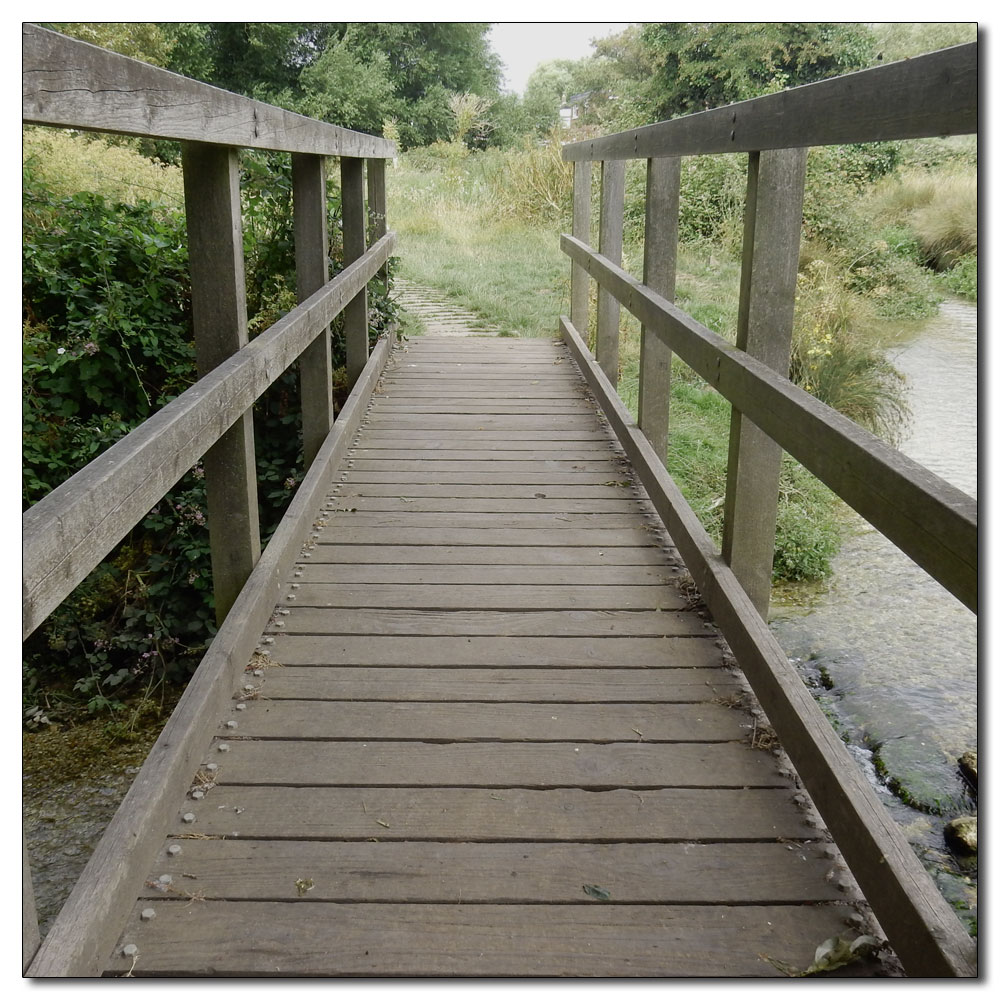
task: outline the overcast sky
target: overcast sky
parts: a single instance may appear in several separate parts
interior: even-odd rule
[[[504,64],[504,88],[522,95],[528,78],[538,64],[556,59],[578,59],[591,54],[590,40],[621,32],[629,23],[595,22],[504,22],[492,24],[489,40]]]

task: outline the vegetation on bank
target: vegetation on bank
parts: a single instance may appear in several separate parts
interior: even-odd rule
[[[863,64],[875,51],[860,26],[812,26],[777,45],[780,25],[760,35],[742,31],[633,32],[560,75],[540,68],[537,87],[523,99],[497,94],[497,65],[483,56],[487,25],[441,26],[433,38],[416,25],[59,25],[93,41],[262,99],[395,137],[405,150],[389,176],[389,224],[402,235],[397,274],[444,291],[512,336],[551,336],[568,305],[569,267],[557,237],[569,228],[570,171],[559,155],[561,141],[625,124],[630,115],[651,119],[653,92],[637,85],[651,73],[671,73],[667,47],[682,47],[674,76],[662,79],[680,110],[691,100],[733,99]],[[24,131],[24,503],[35,502],[195,380],[178,148],[170,144],[29,128]],[[926,315],[943,293],[975,297],[977,268],[975,139],[817,149],[811,153],[791,377],[810,391],[891,441],[906,421],[905,395],[883,352],[907,321]],[[117,733],[126,734],[159,703],[165,681],[185,681],[214,629],[202,479],[196,466],[29,640],[25,649],[25,710],[37,724],[83,706],[112,713]],[[719,156],[684,160],[677,302],[699,321],[730,338],[736,326],[745,157]],[[247,152],[241,159],[250,335],[258,334],[295,303],[289,164],[275,155]],[[720,532],[729,406],[675,357],[669,469],[715,537]],[[783,580],[823,576],[838,542],[835,506],[824,487],[786,459],[774,572]],[[301,474],[296,373],[284,374],[255,409],[263,535],[273,530]],[[635,163],[627,171],[625,267],[641,273],[643,175]],[[592,84],[592,99],[572,134],[555,128],[561,91],[551,80]],[[637,383],[638,325],[623,313],[621,393],[634,410]],[[693,55],[701,44],[729,71],[726,93],[706,92]],[[333,175],[329,201],[332,269],[339,267],[339,193]],[[395,314],[386,288],[370,296],[376,335]],[[393,63],[426,44],[428,55],[405,70]],[[351,116],[373,115],[382,99],[395,115],[379,122]],[[335,364],[344,360],[341,334],[334,326]]]

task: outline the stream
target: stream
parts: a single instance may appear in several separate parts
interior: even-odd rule
[[[977,617],[852,511],[850,533],[834,563],[832,576],[819,587],[789,589],[774,595],[770,627],[877,788],[878,793],[941,888],[972,928],[976,905],[977,863],[956,858],[945,846],[942,829],[950,817],[976,812],[976,804],[957,768],[957,757],[978,747]],[[916,335],[890,353],[890,359],[907,378],[912,421],[899,450],[971,496],[977,496],[977,306],[948,300]]]

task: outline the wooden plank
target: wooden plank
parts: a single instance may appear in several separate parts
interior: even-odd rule
[[[787,150],[771,150],[750,154],[736,346],[783,376],[789,373],[805,182],[807,149]],[[768,618],[782,455],[782,448],[733,406],[730,427],[722,553],[763,618]]]
[[[836,906],[713,906],[603,905],[592,900],[578,904],[497,905],[487,904],[388,904],[291,902],[208,902],[197,904],[193,920],[190,902],[164,900],[158,906],[156,920],[143,924],[137,904],[120,943],[139,944],[133,975],[292,976],[556,976],[627,977],[672,976],[775,977],[768,954],[803,969],[813,961],[815,944],[843,932],[843,909]],[[117,953],[108,958],[108,973],[124,974],[134,963]]]
[[[182,149],[185,211],[188,237],[192,317],[198,376],[202,379],[249,344],[246,301],[238,158],[236,149],[187,142]],[[216,622],[221,625],[260,556],[261,546],[257,494],[257,475],[252,411],[247,407],[204,455],[206,502]]]
[[[339,743],[228,739],[214,743],[208,759],[221,762],[216,781],[221,794],[205,800],[208,809],[230,785],[371,786],[552,787],[639,788],[673,786],[718,788],[787,787],[788,781],[777,775],[774,756],[741,743],[554,743],[425,743],[414,741],[343,742]],[[219,745],[228,746],[228,751],[218,752]]]
[[[471,442],[463,442],[470,447],[460,448],[414,448],[410,447],[388,448],[367,447],[352,449],[351,462],[379,460],[393,462],[416,460],[451,461],[550,461],[554,459],[578,463],[610,458],[613,454],[606,445],[597,442],[591,447],[566,447],[561,449],[554,443],[545,449],[530,447],[504,449],[500,447],[490,448],[473,448]]]
[[[563,146],[562,157],[568,161],[640,158],[816,146],[975,133],[978,129],[978,44],[973,42],[742,102],[627,131]]]
[[[686,600],[673,586],[599,586],[578,585],[566,586],[546,585],[526,586],[464,585],[458,593],[451,585],[363,584],[340,584],[304,583],[294,592],[296,605],[328,608],[355,607],[414,608],[447,610],[582,609],[608,610],[677,609],[686,606]]]
[[[333,617],[324,609],[287,605],[282,616],[283,626],[278,631],[288,635],[307,633],[314,634],[361,635],[528,636],[697,636],[706,634],[706,622],[694,612],[575,610],[515,612],[493,611],[444,611],[376,609],[345,609]],[[376,567],[362,566],[344,568],[355,569],[359,575]],[[586,568],[576,567],[574,573]]]
[[[337,541],[337,536],[360,529],[412,530],[426,528],[433,529],[451,526],[457,529],[484,529],[497,532],[544,529],[556,532],[590,529],[609,531],[616,529],[644,530],[656,516],[636,511],[627,513],[566,513],[540,512],[536,513],[458,512],[421,512],[404,509],[396,511],[364,511],[333,508],[324,511],[325,526],[318,529],[321,533],[319,540]]]
[[[349,397],[325,445],[305,477],[230,614],[223,623],[107,829],[28,970],[32,977],[94,976],[101,973],[101,956],[109,953],[121,922],[158,850],[157,832],[162,830],[188,784],[220,715],[228,704],[271,612],[314,511],[324,492],[332,469],[342,460],[392,345],[387,338],[376,347],[366,372]]]
[[[368,544],[323,544],[312,551],[311,562],[368,563],[393,563],[448,564],[463,563],[491,565],[662,565],[665,553],[651,535],[633,545],[610,546],[605,548],[554,546],[550,544],[510,546],[478,545],[385,544],[381,540]]]
[[[537,500],[594,501],[604,503],[611,501],[619,502],[623,498],[636,498],[643,494],[630,483],[624,486],[616,485],[556,484],[540,489],[533,485],[503,484],[458,484],[414,483],[398,488],[400,484],[370,483],[336,483],[326,501],[326,506],[342,505],[350,498],[378,498],[403,501],[418,498],[434,499],[444,502],[455,499],[493,499]]]
[[[573,183],[573,203],[572,234],[585,243],[590,243],[591,207],[591,165],[587,160],[574,164]],[[578,265],[574,265],[571,270],[571,316],[578,329],[587,330],[589,325],[588,317],[590,291],[588,274]]]
[[[195,877],[199,894],[210,900],[295,900],[300,897],[289,872],[308,872],[314,886],[308,891],[309,902],[403,902],[580,903],[582,894],[581,872],[590,884],[606,887],[616,903],[679,903],[724,904],[814,902],[818,899],[845,901],[844,892],[824,877],[832,868],[820,845],[763,843],[720,844],[574,844],[381,842],[377,844],[298,841],[242,841],[198,840],[183,842],[183,857],[150,872],[149,883],[173,867],[178,885],[185,874]],[[157,901],[163,892],[148,886],[143,896]]]
[[[723,662],[722,651],[712,635],[691,638],[601,637],[520,637],[516,643],[499,643],[492,637],[468,636],[412,636],[276,635],[270,647],[272,657],[285,666],[327,665],[437,667],[535,667],[558,668],[598,667],[624,668],[720,666]],[[448,606],[448,598],[427,598],[427,606]],[[464,610],[476,607],[473,602],[452,601]],[[504,599],[491,602],[484,599],[482,603],[504,606]],[[617,602],[619,606],[628,603],[625,597]]]
[[[388,256],[396,242],[391,233],[379,245],[245,347],[167,405],[24,513],[22,520],[23,564],[23,637],[29,635],[118,542],[284,371]]]
[[[560,322],[566,339],[613,426],[677,545],[701,594],[751,684],[763,708],[886,933],[894,949],[910,974],[975,976],[977,948],[916,857],[895,821],[889,816],[766,625],[728,567],[599,368],[588,357],[585,345],[564,316]]]
[[[532,429],[549,433],[573,426],[588,430],[594,430],[602,426],[595,413],[547,414],[538,415],[519,413],[498,415],[482,414],[470,419],[468,414],[419,414],[395,413],[374,409],[368,418],[371,426],[386,425],[394,427],[416,426],[424,430],[469,428],[473,430],[495,429],[499,430]]]
[[[419,472],[433,475],[439,472],[463,473],[490,472],[496,470],[512,475],[524,473],[569,473],[580,471],[612,477],[622,469],[623,463],[614,459],[610,453],[606,453],[605,460],[584,459],[567,461],[555,458],[526,456],[501,462],[488,457],[482,460],[477,456],[462,460],[444,460],[431,457],[393,461],[350,458],[345,465],[345,469],[358,472],[381,472],[393,469],[400,473]]]
[[[343,246],[343,261],[345,266],[363,257],[366,249],[366,213],[364,191],[364,159],[342,155],[340,162],[342,232]],[[343,328],[346,350],[347,383],[352,384],[359,377],[367,362],[369,351],[367,288],[362,288],[344,308]]]
[[[455,448],[461,441],[482,443],[500,441],[505,442],[546,442],[550,443],[595,442],[607,442],[611,440],[604,426],[582,428],[578,427],[554,429],[548,428],[525,429],[501,428],[480,428],[477,421],[475,428],[452,427],[443,429],[430,429],[418,426],[394,427],[379,427],[369,425],[366,429],[366,440],[377,440],[381,438],[389,438],[411,441],[415,444],[438,441],[455,442]]]
[[[643,272],[643,282],[670,301],[674,299],[678,237],[681,159],[677,157],[651,158],[647,161]],[[666,463],[668,436],[671,365],[671,351],[659,338],[647,335],[645,328],[641,326],[638,401],[638,423],[658,455]]]
[[[581,260],[650,330],[663,337],[676,353],[750,419],[972,610],[978,603],[978,541],[977,502],[698,323],[614,265],[563,235],[562,247],[572,258]]]
[[[679,565],[636,567],[626,565],[592,566],[568,565],[555,566],[537,565],[462,565],[318,563],[315,558],[300,566],[301,576],[295,578],[297,583],[358,583],[444,585],[454,586],[477,585],[503,586],[514,585],[607,585],[661,585],[676,581],[684,571]]]
[[[302,302],[325,285],[328,279],[328,258],[329,252],[327,228],[326,166],[324,157],[306,154],[292,154],[293,215],[296,264],[296,292],[298,301]],[[332,349],[330,332],[327,326],[303,352],[299,361],[299,380],[302,411],[302,431],[304,466],[308,468],[329,432],[334,420],[332,389]]]
[[[650,705],[643,703],[622,703],[612,706],[587,704],[525,703],[506,704],[360,701],[350,703],[301,700],[264,701],[250,700],[238,720],[240,737],[267,740],[286,740],[291,733],[300,741],[381,740],[389,733],[394,740],[447,740],[457,742],[519,742],[586,741],[590,743],[637,742],[723,742],[745,738],[750,726],[748,715],[717,704]],[[218,727],[221,739],[228,736],[225,722]]]
[[[813,840],[817,834],[793,799],[792,788],[701,788],[679,787],[630,790],[487,788],[402,788],[367,785],[351,788],[311,786],[298,788],[261,785],[214,786],[199,803],[188,800],[173,820],[170,837],[184,849],[194,837],[225,837],[233,840],[278,839],[413,841],[417,840],[548,842],[704,842]],[[181,816],[193,810],[195,823],[185,825]],[[375,821],[380,818],[390,824],[385,828]]]
[[[367,188],[368,233],[367,244],[375,243],[388,232],[387,219],[386,164],[384,158],[368,158],[365,165]],[[387,262],[379,272],[377,278],[387,294],[389,290],[389,268]]]
[[[618,486],[622,489],[631,488],[630,472],[619,468],[610,479],[605,472],[585,472],[549,473],[497,471],[445,472],[412,472],[406,473],[346,470],[340,474],[339,481],[350,486],[366,484],[396,484],[404,487],[397,492],[412,493],[414,485],[531,485],[540,490],[561,486]]]
[[[385,139],[337,127],[219,89],[25,22],[22,26],[22,118],[25,123],[185,141],[202,141],[231,146],[330,155],[389,157],[396,155],[395,144]]]
[[[324,512],[351,510],[362,512],[452,512],[460,515],[464,513],[497,514],[527,513],[616,515],[644,511],[644,505],[634,498],[623,499],[573,498],[506,498],[394,497],[343,496],[337,495],[327,501]]]
[[[529,413],[534,414],[577,413],[586,414],[592,411],[592,407],[581,400],[560,401],[543,398],[513,402],[498,398],[493,400],[480,398],[473,400],[461,400],[441,399],[435,402],[417,402],[387,397],[378,401],[378,411],[396,414],[405,413],[456,413],[467,414],[490,413]]]
[[[622,259],[624,196],[624,164],[620,161],[608,160],[601,163],[601,197],[599,235],[599,249],[603,256],[620,264]],[[599,284],[597,299],[597,319],[595,356],[613,384],[617,384],[618,377],[619,357],[620,303]]]
[[[743,690],[735,674],[723,668],[656,668],[636,669],[575,667],[571,669],[475,668],[365,667],[283,667],[265,670],[261,677],[248,678],[260,691],[259,696],[273,701],[286,698],[307,698],[315,700],[411,700],[499,702],[525,700],[539,702],[612,704],[623,701],[640,702],[700,702],[718,699],[730,704]],[[247,695],[241,684],[237,696]]]
[[[366,528],[361,526],[351,527],[349,538],[328,537],[331,544],[347,542],[356,545],[385,544],[389,545],[414,544],[428,545],[515,546],[592,546],[602,549],[617,546],[640,546],[658,541],[657,529],[651,527],[604,529],[598,527],[570,528],[509,528],[498,536],[486,525],[479,527],[438,528],[400,525],[392,527]],[[304,558],[312,557],[306,552]]]

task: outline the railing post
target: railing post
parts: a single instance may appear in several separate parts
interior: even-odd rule
[[[767,150],[750,154],[744,236],[740,301],[737,329],[737,346],[784,376],[788,374],[800,240],[807,150],[803,149]],[[731,422],[722,554],[763,618],[769,606],[782,449],[734,407]]]
[[[602,176],[599,239],[599,253],[619,266],[622,258],[625,160],[604,160],[602,164]],[[618,386],[620,305],[616,298],[599,286],[597,306],[597,326],[595,358],[613,386]]]
[[[647,159],[647,169],[643,283],[672,302],[675,292],[678,232],[680,176],[680,157],[660,157]],[[640,357],[638,407],[638,423],[659,458],[666,465],[668,438],[671,365],[671,351],[662,340],[654,335],[648,335],[644,325],[640,334]]]
[[[193,322],[198,376],[203,377],[248,343],[238,161],[238,153],[234,148],[198,143],[186,143],[183,147],[184,192],[189,246]],[[248,410],[207,453],[204,460],[216,619],[221,624],[260,556],[260,540],[252,410]]]
[[[327,239],[325,157],[317,155],[292,153],[293,205],[297,300],[301,303],[328,281],[328,243]],[[304,470],[308,469],[333,425],[332,368],[330,330],[327,326],[302,353],[298,362],[302,417],[302,431]]]
[[[369,243],[374,244],[387,233],[386,163],[383,158],[371,158],[366,161],[368,204],[368,223]],[[377,280],[382,282],[388,294],[388,262],[378,271]]]
[[[590,245],[591,205],[591,186],[592,166],[590,161],[581,160],[574,162],[573,186],[572,235],[586,244]],[[590,285],[588,273],[582,265],[573,262],[571,266],[571,291],[570,314],[571,322],[585,340],[588,334]]]
[[[340,157],[341,179],[343,250],[343,263],[345,267],[364,255],[366,247],[365,231],[366,223],[364,175],[364,160],[356,157]],[[368,336],[367,289],[363,289],[344,309],[344,331],[346,350],[346,365],[349,384],[353,386],[368,360]]]

